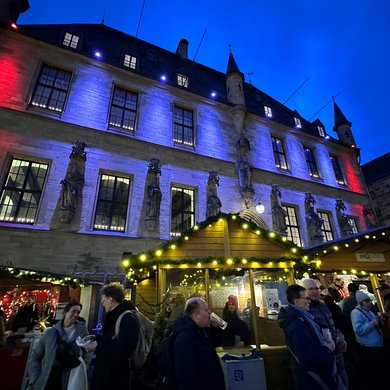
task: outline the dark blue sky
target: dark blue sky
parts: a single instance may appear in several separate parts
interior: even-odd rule
[[[364,163],[390,151],[388,112],[390,83],[390,0],[377,0],[370,2],[366,0],[276,0],[269,1],[255,0],[194,0],[146,0],[138,34],[139,38],[174,52],[180,39],[185,38],[190,42],[189,57],[193,60],[205,29],[207,30],[195,60],[225,73],[230,43],[237,63],[245,78],[258,88],[283,103],[309,76],[310,78],[286,104],[290,109],[296,109],[307,121],[338,93],[336,101],[348,120],[352,122],[352,129]],[[136,35],[143,0],[69,0],[65,2],[37,0],[29,0],[31,8],[20,17],[19,24],[54,23],[100,23],[103,17],[106,25],[132,35]],[[324,123],[327,132],[334,136],[333,127],[333,104],[329,104],[311,120],[318,118]]]

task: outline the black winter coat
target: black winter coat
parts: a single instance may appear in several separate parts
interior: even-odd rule
[[[215,350],[216,344],[210,336],[210,328],[200,328],[188,315],[183,315],[176,320],[173,326],[172,332],[175,338],[173,350],[174,367],[176,388],[178,390],[197,390],[202,389],[225,390],[225,385],[224,376],[218,355]]]
[[[130,301],[125,301],[106,314],[102,335],[97,338],[98,345],[96,352],[96,361],[94,371],[93,389],[98,390],[105,390],[109,389],[122,390],[126,390],[130,389],[130,368],[129,357],[137,345],[139,334],[139,324],[137,319],[129,313],[124,315],[121,320],[118,337],[119,338],[115,338],[115,328],[116,322],[120,314],[127,310],[133,310],[135,307]]]

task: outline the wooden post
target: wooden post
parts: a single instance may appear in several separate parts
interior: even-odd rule
[[[209,294],[210,290],[209,281],[209,269],[204,269],[205,287],[205,299],[208,304],[210,303],[210,298]]]
[[[370,281],[375,295],[377,299],[379,311],[382,312],[384,312],[384,305],[382,297],[379,293],[377,289],[379,286],[379,281],[377,275],[378,274],[374,274],[370,273]]]
[[[256,306],[255,290],[254,283],[253,273],[253,269],[249,269],[249,280],[251,295],[251,302],[252,322],[252,327],[254,331],[256,347],[260,349],[260,344],[259,335],[257,315]]]

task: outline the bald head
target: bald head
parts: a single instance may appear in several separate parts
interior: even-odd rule
[[[210,324],[210,317],[209,312],[208,305],[206,301],[199,297],[194,297],[187,300],[184,311],[186,315],[190,316],[197,325],[202,328],[208,327]]]

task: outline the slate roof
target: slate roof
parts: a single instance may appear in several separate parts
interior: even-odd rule
[[[389,152],[367,163],[362,165],[361,168],[367,184],[370,184],[385,177],[390,176],[390,152]]]
[[[160,80],[161,75],[165,74],[167,78],[166,83],[178,88],[183,88],[192,93],[211,99],[211,92],[216,92],[216,97],[212,99],[231,106],[227,99],[225,79],[226,74],[185,58],[177,54],[129,35],[103,24],[42,24],[40,25],[19,25],[18,32],[38,40],[96,59],[94,54],[97,49],[102,53],[101,61],[155,80]],[[244,91],[247,111],[258,116],[265,117],[264,104],[272,109],[272,120],[290,127],[295,127],[294,117],[298,117],[301,121],[302,125],[301,131],[314,135],[319,137],[317,125],[324,127],[318,119],[311,123],[300,116],[297,111],[293,111],[249,83],[244,83]],[[73,49],[62,44],[66,32],[79,36],[80,38],[77,48]],[[137,65],[135,70],[123,67],[123,58],[125,53],[137,57]],[[188,88],[178,86],[176,82],[177,72],[189,77]],[[227,71],[240,71],[231,52],[230,52]],[[337,139],[329,136],[329,140],[340,143]]]

